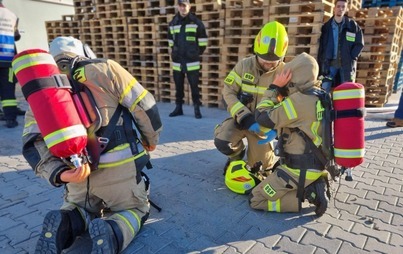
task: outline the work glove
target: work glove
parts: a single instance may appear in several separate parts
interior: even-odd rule
[[[256,122],[252,124],[248,129],[250,131],[258,135],[259,135],[264,132],[261,130],[261,126],[257,123]]]
[[[246,130],[250,128],[253,124],[257,124],[255,120],[255,117],[251,114],[249,114],[245,116],[241,121],[238,126],[240,130]]]
[[[266,144],[270,142],[276,138],[277,136],[277,131],[273,129],[272,129],[268,131],[264,133],[264,134],[266,138],[262,139],[264,140],[259,140],[258,143],[260,145]]]
[[[262,139],[258,141],[258,144],[265,144],[273,140],[277,135],[277,131],[260,125],[258,123],[254,123],[248,130],[254,133]]]

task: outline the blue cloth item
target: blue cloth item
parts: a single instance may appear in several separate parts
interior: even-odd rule
[[[337,59],[338,46],[339,32],[339,27],[335,20],[333,20],[332,24],[333,40],[334,42],[333,55],[332,59]]]
[[[257,134],[259,134],[261,132],[260,125],[257,123],[255,123],[251,125],[248,129],[248,130]]]
[[[276,138],[277,136],[277,131],[272,129],[272,130],[269,131],[265,133],[266,138],[262,140],[259,140],[258,143],[260,145],[266,144],[270,142]]]

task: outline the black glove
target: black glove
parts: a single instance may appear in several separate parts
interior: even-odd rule
[[[272,84],[268,87],[270,88],[268,89],[275,90],[281,95],[284,97],[288,96],[288,93],[289,91],[287,87],[288,86],[280,87],[276,85]]]
[[[255,123],[256,123],[254,116],[251,114],[249,114],[245,116],[241,121],[238,126],[240,128],[238,129],[244,130],[249,129],[249,127]]]

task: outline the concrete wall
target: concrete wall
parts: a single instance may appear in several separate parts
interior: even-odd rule
[[[3,0],[4,6],[14,12],[19,18],[19,27],[21,35],[21,39],[17,43],[17,50],[20,51],[31,48],[40,48],[48,51],[48,43],[45,25],[45,21],[62,20],[62,15],[69,15],[74,14],[73,0]]]

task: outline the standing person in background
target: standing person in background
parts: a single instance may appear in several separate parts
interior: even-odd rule
[[[190,11],[191,6],[189,0],[178,0],[178,12],[169,24],[168,39],[169,45],[172,50],[171,54],[173,70],[173,75],[176,91],[176,107],[168,116],[173,117],[183,115],[182,105],[184,102],[184,85],[185,73],[187,77],[190,85],[195,116],[198,119],[202,118],[200,107],[201,103],[200,98],[199,87],[198,89],[200,74],[200,55],[205,51],[207,44],[207,36],[204,24],[192,13]]]
[[[324,77],[322,88],[328,92],[334,87],[345,82],[355,82],[357,63],[358,58],[364,46],[363,34],[361,29],[355,21],[345,15],[347,11],[347,0],[336,0],[334,11],[334,16],[327,21],[322,27],[319,42],[318,62],[320,70],[319,74]]]
[[[403,127],[403,93],[402,91],[399,102],[398,107],[395,112],[394,114],[394,118],[390,121],[389,120],[386,124],[387,127],[395,128],[396,127]]]
[[[2,107],[4,112],[4,116],[3,118],[6,122],[5,126],[8,128],[13,128],[18,126],[17,117],[18,111],[17,106],[17,102],[15,94],[15,87],[16,81],[11,68],[11,63],[13,58],[16,53],[15,41],[17,41],[21,38],[18,28],[18,19],[16,15],[5,7],[0,0],[0,15],[1,19],[0,26],[0,95]]]

